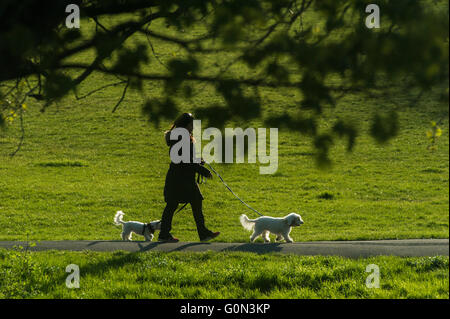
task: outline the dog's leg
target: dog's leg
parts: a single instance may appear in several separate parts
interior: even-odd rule
[[[277,234],[277,236],[275,240],[276,241],[281,241],[283,238],[283,236],[279,234]]]
[[[126,235],[129,235],[124,232],[121,233],[122,240],[127,241],[127,237],[129,237]]]
[[[254,231],[250,238],[252,242],[255,241],[256,238],[261,235],[264,231],[264,229],[260,228],[262,227],[257,224],[259,223],[256,223],[254,229]]]
[[[250,238],[251,242],[254,242],[256,238],[260,235],[261,235],[261,231],[257,231],[255,227],[255,229],[253,233]]]
[[[263,238],[265,243],[270,243],[269,231],[264,231],[262,234],[262,238]]]
[[[289,228],[289,231],[284,234],[283,235],[283,236],[287,243],[292,243],[294,242],[292,238],[289,236],[290,230]]]
[[[144,233],[144,238],[145,236],[146,241],[152,241],[153,237],[153,234],[152,234],[146,230]]]

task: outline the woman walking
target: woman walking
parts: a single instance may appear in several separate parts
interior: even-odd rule
[[[173,146],[181,140],[181,136],[178,140],[171,140],[170,135],[173,129],[178,128],[186,129],[189,133],[190,139],[190,159],[189,163],[175,163],[171,160],[170,166],[166,176],[164,191],[164,196],[166,204],[161,220],[161,230],[159,236],[159,241],[172,242],[178,242],[179,240],[170,234],[173,215],[180,203],[190,203],[197,228],[198,235],[201,241],[205,241],[210,240],[218,236],[221,232],[213,232],[206,228],[202,208],[203,197],[195,179],[195,174],[199,174],[207,178],[212,178],[211,172],[203,166],[204,162],[203,160],[199,163],[194,163],[194,145],[195,141],[192,135],[194,117],[189,113],[184,113],[176,119],[169,131],[165,132],[165,137],[166,143],[169,147],[169,155]],[[182,152],[183,148],[181,148],[177,155],[182,156]]]

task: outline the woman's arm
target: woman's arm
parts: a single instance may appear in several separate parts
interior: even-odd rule
[[[205,162],[201,157],[200,162],[201,163],[198,163],[198,159],[197,157],[197,161],[194,161],[195,154],[195,150],[194,143],[190,142],[190,162],[188,163],[182,162],[175,164],[177,165],[184,170],[190,170],[203,176],[207,178],[212,178],[212,173],[207,168],[203,166]],[[179,142],[179,140],[168,140],[168,144],[170,145],[171,150],[172,146]],[[169,153],[170,155],[170,151],[169,149]]]

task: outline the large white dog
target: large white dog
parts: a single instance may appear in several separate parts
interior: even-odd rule
[[[146,241],[152,241],[154,236],[154,232],[161,229],[161,224],[160,220],[151,222],[147,224],[141,222],[133,221],[124,222],[122,219],[124,214],[122,211],[118,211],[114,218],[114,223],[117,225],[122,225],[122,232],[121,236],[123,240],[128,241],[132,241],[132,233],[136,233],[145,237]]]
[[[267,216],[263,216],[256,219],[250,219],[244,214],[240,216],[240,221],[242,225],[245,229],[250,231],[253,230],[253,233],[249,239],[253,242],[258,236],[262,235],[262,237],[266,243],[270,242],[269,233],[277,234],[276,241],[284,239],[289,243],[293,243],[293,239],[289,235],[292,227],[301,225],[304,223],[300,215],[295,213],[291,213],[285,217],[279,218],[271,217]]]

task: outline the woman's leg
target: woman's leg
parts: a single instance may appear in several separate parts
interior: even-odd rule
[[[208,236],[209,236],[213,233],[211,231],[207,229],[205,225],[204,218],[202,210],[202,199],[198,198],[198,199],[193,200],[190,202],[192,209],[198,233],[200,240],[202,240]]]
[[[176,210],[178,206],[178,202],[168,202],[163,212],[163,214],[161,220],[161,229],[159,235],[159,239],[165,239],[170,238],[172,237],[170,233],[172,222],[173,215]]]

